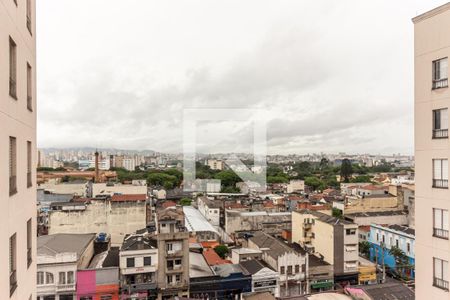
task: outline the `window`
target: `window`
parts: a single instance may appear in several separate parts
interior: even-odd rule
[[[17,287],[17,276],[16,272],[17,262],[17,257],[16,246],[17,248],[16,241],[16,234],[14,234],[10,237],[9,242],[9,277],[10,291],[10,295],[12,295]]]
[[[28,188],[32,186],[32,145],[30,141],[27,141],[27,186]]]
[[[445,109],[441,109],[433,110],[433,127],[432,138],[436,139],[441,138],[448,138],[448,110],[446,107]]]
[[[299,265],[295,265],[295,272],[297,275],[300,271],[300,266]]]
[[[135,259],[133,258],[128,258],[126,259],[127,267],[135,267]]]
[[[446,210],[434,208],[433,211],[433,236],[439,238],[448,239],[449,228],[448,210]]]
[[[285,274],[285,268],[283,265],[280,269],[280,273],[283,274]]]
[[[355,235],[356,233],[356,229],[346,229],[346,235]]]
[[[434,258],[434,269],[433,284],[434,286],[448,291],[449,286],[448,285],[448,262],[437,258]]]
[[[448,160],[446,159],[433,159],[433,187],[438,188],[448,188]]]
[[[32,24],[31,20],[32,16],[31,15],[32,9],[31,4],[31,0],[27,0],[26,3],[26,14],[27,12],[26,19],[26,23],[29,33],[32,34]]]
[[[448,60],[447,58],[444,58],[433,61],[433,76],[432,89],[436,89],[443,88],[448,86]]]
[[[9,92],[10,96],[17,100],[17,48],[16,44],[12,38],[10,36],[9,41]]]
[[[32,68],[30,64],[28,62],[27,64],[27,108],[29,111],[33,111],[32,106],[33,103],[32,98],[33,91],[32,88]]]
[[[100,298],[100,300],[112,300],[112,295],[101,295]]]
[[[292,266],[288,266],[287,269],[287,274],[290,274],[288,275],[292,274],[292,270],[293,270]]]
[[[399,248],[399,241],[400,240],[396,239],[396,247]]]
[[[379,233],[376,233],[376,240],[378,243],[379,239]]]
[[[15,194],[16,192],[17,194],[17,179],[16,175],[17,175],[16,165],[17,159],[16,138],[14,137],[10,137],[9,150],[9,192],[10,196]]]
[[[176,276],[176,282],[179,283],[181,282],[181,275],[180,274],[176,274],[175,278]]]
[[[410,254],[411,250],[411,247],[409,242],[407,242],[407,254]]]
[[[44,272],[37,272],[37,285],[41,285],[45,284],[44,277]]]
[[[173,280],[172,275],[168,275],[167,278],[167,282],[168,284],[172,284]]]
[[[30,218],[27,222],[27,266],[28,268],[31,264],[32,260],[32,219]]]
[[[67,274],[67,284],[73,284],[74,282],[74,273],[73,271],[69,271]]]
[[[66,284],[66,273],[64,272],[59,272],[59,280],[58,284]]]
[[[53,284],[54,282],[54,277],[52,273],[48,272],[46,272],[45,275],[46,284]]]
[[[151,264],[151,258],[150,256],[148,257],[144,257],[144,266],[150,266]]]

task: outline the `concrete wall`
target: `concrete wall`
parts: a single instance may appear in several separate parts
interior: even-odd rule
[[[32,263],[28,267],[27,258],[27,221],[32,219],[32,232],[36,232],[36,175],[35,168],[37,164],[36,137],[36,51],[35,0],[31,0],[31,20],[32,34],[27,30],[26,5],[26,0],[18,0],[18,6],[11,0],[0,0],[0,157],[0,200],[2,204],[2,215],[0,222],[0,299],[19,300],[27,299],[36,297],[36,235],[32,234]],[[17,193],[10,196],[9,191],[9,136],[16,137],[17,151]],[[17,49],[17,75],[16,79],[17,100],[9,95],[9,37],[15,41]],[[17,256],[16,263],[17,287],[10,298],[9,273],[9,239],[16,233]],[[32,111],[27,110],[27,62],[32,66]],[[27,188],[27,141],[32,142],[32,186]]]
[[[432,109],[450,108],[450,88],[432,90],[432,61],[446,57],[450,57],[450,3],[445,6],[426,15],[415,19],[414,31],[415,41],[414,45],[415,81],[415,190],[416,217],[415,219],[416,239],[416,299],[450,299],[450,293],[432,286],[433,280],[433,256],[450,262],[450,246],[449,241],[433,237],[432,233],[433,225],[433,208],[450,209],[450,191],[446,189],[437,189],[432,187],[432,158],[448,158],[450,148],[448,139],[432,139]]]
[[[105,232],[111,235],[111,245],[121,245],[126,234],[134,232],[139,229],[145,228],[146,224],[146,206],[145,202],[138,202],[134,201],[126,202],[92,201],[84,211],[49,211],[49,234],[62,233],[92,233]]]
[[[272,234],[280,234],[283,229],[291,229],[291,213],[272,213],[262,212],[259,214],[255,214],[244,212],[225,210],[225,231],[230,234],[232,234],[238,231],[253,230],[262,230],[265,232]]]

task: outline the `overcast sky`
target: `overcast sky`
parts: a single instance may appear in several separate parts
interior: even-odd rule
[[[125,149],[148,149],[165,152],[182,152],[183,108],[256,108],[267,122],[268,153],[275,154],[323,152],[374,153],[413,153],[413,26],[411,18],[446,2],[434,0],[363,1],[359,0],[299,1],[236,1],[62,0],[37,0],[38,118],[38,147],[113,147]],[[252,139],[251,128],[245,121],[202,122],[197,129],[199,150],[203,152],[249,152]]]

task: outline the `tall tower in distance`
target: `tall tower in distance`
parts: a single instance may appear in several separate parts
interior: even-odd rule
[[[448,180],[449,175],[448,164],[450,149],[448,130],[448,125],[450,101],[450,91],[448,85],[448,60],[450,56],[450,2],[413,18],[415,41],[414,45],[415,81],[415,210],[415,227],[416,239],[415,243],[416,291],[416,299],[450,299],[449,286],[449,264],[450,258],[449,225],[450,195]]]
[[[96,149],[95,156],[95,181],[96,183],[100,182],[99,167],[99,153]]]
[[[2,208],[2,216],[0,220],[0,299],[17,300],[36,299],[36,174],[37,157],[36,144],[36,43],[35,20],[35,0],[0,0],[0,182],[0,200]]]

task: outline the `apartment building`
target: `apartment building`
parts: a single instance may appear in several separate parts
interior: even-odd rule
[[[414,50],[415,74],[415,156],[416,166],[415,207],[416,215],[415,219],[416,241],[415,249],[416,253],[416,299],[450,299],[449,286],[449,269],[450,253],[448,212],[450,208],[450,192],[448,188],[448,161],[450,153],[450,146],[448,136],[448,110],[450,106],[450,91],[448,87],[448,61],[450,54],[450,2],[413,18],[415,39]]]
[[[156,226],[157,232],[157,245],[159,250],[158,257],[158,264],[157,281],[159,293],[158,300],[171,299],[177,296],[189,296],[188,290],[189,288],[189,233],[185,226],[185,218],[182,207],[177,206],[175,207],[162,208],[157,211],[157,222]]]
[[[156,275],[158,260],[158,256],[157,241],[147,233],[142,234],[130,234],[126,236],[120,249],[120,266],[122,294],[123,297],[145,297],[145,299],[155,299],[157,295]]]
[[[349,282],[354,284],[358,283],[358,225],[351,222],[333,217],[317,211],[303,210],[292,213],[292,242],[299,244],[309,252],[322,257],[324,261],[334,266],[334,282]]]
[[[36,298],[36,184],[35,176],[36,158],[36,86],[35,82],[36,52],[35,11],[35,0],[0,0],[0,178],[0,197],[2,204],[2,216],[0,223],[0,299],[10,299],[19,300]]]

